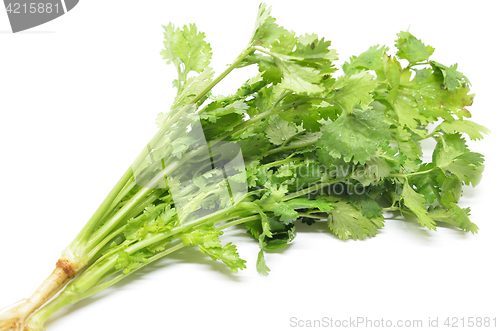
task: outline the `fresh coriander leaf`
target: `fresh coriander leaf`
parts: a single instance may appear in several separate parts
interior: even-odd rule
[[[405,156],[407,160],[411,161],[415,160],[419,160],[423,154],[420,142],[419,141],[419,136],[407,130],[406,130],[405,126],[398,126],[396,130],[395,136],[398,146],[400,154],[401,152]]]
[[[409,184],[408,181],[405,181],[401,198],[403,201],[404,205],[414,213],[418,219],[418,221],[422,226],[432,230],[436,230],[436,224],[434,220],[429,216],[427,211],[425,197],[421,194],[417,193]]]
[[[214,260],[220,260],[229,267],[232,272],[236,273],[240,270],[246,269],[246,261],[240,258],[235,246],[231,242],[222,247],[212,247],[200,246],[200,251]]]
[[[224,233],[220,230],[218,230],[212,223],[208,223],[190,232],[185,233],[178,236],[179,239],[187,246],[194,246],[215,247],[219,247],[221,246],[219,237]]]
[[[305,130],[301,128],[294,124],[284,120],[280,116],[275,116],[269,120],[267,129],[266,130],[266,136],[272,144],[281,145],[287,141],[298,133]]]
[[[446,89],[452,92],[466,84],[470,86],[470,81],[463,74],[457,70],[457,64],[455,64],[450,67],[444,65],[435,61],[430,61],[432,66],[440,70],[443,76],[444,81],[443,82]]]
[[[454,174],[463,182],[467,185],[472,184],[470,185],[476,186],[479,182],[482,175],[484,158],[481,154],[469,151],[464,140],[459,133],[450,135],[445,133],[437,143],[433,155],[433,163],[440,168],[446,173]]]
[[[281,88],[288,89],[295,92],[313,94],[322,92],[325,89],[319,85],[322,79],[321,71],[310,67],[302,66],[298,64],[282,60],[276,57],[275,59],[276,66],[279,68],[283,75],[283,80],[280,85]]]
[[[321,198],[314,199],[314,200],[306,198],[297,198],[286,201],[286,204],[290,207],[294,209],[317,209],[320,211],[325,212],[333,209],[334,203],[328,201],[320,197]]]
[[[434,51],[434,47],[424,45],[422,41],[418,39],[408,32],[401,31],[398,35],[398,39],[396,41],[396,46],[398,49],[397,56],[402,59],[407,59],[410,63],[414,63],[422,61],[427,61],[430,55],[432,55]]]
[[[160,54],[168,61],[168,63],[177,59],[183,63],[185,75],[186,74],[192,71],[200,73],[206,69],[210,62],[211,56],[212,56],[210,44],[205,41],[205,35],[203,32],[199,32],[195,24],[186,25],[181,29],[179,28],[175,29],[171,23],[164,27],[164,44],[165,48]]]
[[[258,254],[257,263],[256,265],[257,269],[258,272],[263,275],[266,276],[268,275],[270,270],[266,264],[264,257],[264,253],[262,249],[261,249]]]
[[[389,139],[389,125],[385,123],[383,116],[374,110],[367,110],[365,111],[355,110],[351,113],[344,112],[335,122],[324,126],[321,137],[318,141],[319,153],[322,155],[328,155],[334,158],[341,158],[347,162],[351,161],[362,164],[366,163],[377,150],[379,145]]]
[[[384,73],[390,88],[389,92],[386,98],[388,102],[393,102],[398,95],[399,92],[400,78],[402,70],[401,65],[395,57],[384,55],[383,60],[383,67]]]
[[[374,70],[379,75],[384,69],[383,56],[389,49],[388,47],[376,45],[371,47],[366,51],[362,53],[358,56],[354,56],[350,58],[350,62],[346,62],[343,66],[343,70],[345,74],[349,75],[353,75],[360,69],[370,70]]]
[[[397,95],[395,99],[391,104],[398,118],[399,126],[406,126],[412,131],[419,135],[422,139],[425,135],[426,131],[420,128],[422,124],[426,124],[432,121],[431,119],[420,113],[417,103],[413,97],[406,95]]]
[[[269,47],[273,42],[283,34],[287,34],[288,31],[275,23],[276,19],[270,15],[271,8],[262,3],[260,4],[251,43],[252,45],[259,46]]]
[[[377,233],[377,229],[383,228],[383,218],[375,217],[370,218],[363,216],[362,212],[348,203],[343,201],[342,201],[335,204],[334,209],[329,212],[328,221],[328,226],[335,235],[344,240],[351,239],[357,240],[375,236]]]
[[[367,160],[364,165],[358,166],[355,171],[352,172],[350,178],[354,179],[358,181],[365,186],[369,186],[371,184],[379,182],[389,176],[393,169],[391,165],[386,158],[376,155],[374,155]]]
[[[336,90],[331,100],[338,104],[340,104],[344,110],[351,113],[355,105],[363,105],[365,106],[371,103],[373,99],[370,93],[374,91],[377,86],[377,84],[372,75],[365,71],[349,76],[343,76],[338,79],[335,86]]]
[[[316,60],[322,61],[326,60],[333,61],[338,59],[338,55],[336,51],[330,48],[332,42],[327,41],[323,38],[320,40],[316,34],[307,34],[298,37],[298,41],[296,49],[292,54],[297,57],[302,58],[305,60],[318,61]]]
[[[429,215],[437,220],[437,221],[447,223],[462,229],[468,232],[476,234],[479,230],[478,226],[471,221],[469,217],[470,215],[470,208],[460,208],[457,204],[451,204],[449,210],[441,207],[434,207],[429,210]]]
[[[352,194],[347,196],[347,199],[350,204],[356,207],[361,209],[363,216],[367,217],[382,216],[382,209],[379,204],[366,193],[362,194]]]
[[[476,123],[472,121],[466,120],[457,120],[450,118],[438,125],[435,131],[440,130],[447,134],[453,134],[457,132],[461,132],[465,133],[469,136],[471,140],[478,140],[483,139],[482,133],[487,134],[491,131],[483,126]]]
[[[462,182],[456,175],[445,176],[443,172],[439,179],[440,184],[440,190],[441,192],[439,196],[439,202],[446,208],[451,208],[452,205],[458,203],[463,192],[462,187]]]

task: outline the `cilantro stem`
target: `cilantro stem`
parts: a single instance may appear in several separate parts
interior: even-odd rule
[[[388,208],[383,208],[380,210],[385,211],[400,211],[407,214],[417,217],[414,213],[407,209],[405,209],[398,207],[386,207]],[[449,218],[451,217],[451,215],[447,215],[448,211],[440,215],[438,214],[433,214],[429,213],[428,216],[434,220],[445,222],[449,222],[441,220]],[[454,224],[455,223],[448,223],[450,224]]]
[[[123,226],[108,235],[103,239],[94,247],[88,253],[85,258],[85,261],[90,261],[106,244],[118,235],[124,230],[124,226]],[[150,204],[157,200],[161,193],[162,192],[154,192],[145,200],[131,211],[127,216],[127,218],[135,217],[136,215],[140,213]]]
[[[91,273],[90,277],[81,277],[71,283],[52,301],[34,314],[29,321],[29,329],[40,330],[47,319],[56,312],[64,307],[75,303],[84,298],[87,290],[93,285],[109,270],[110,266],[113,267],[117,257],[102,265]]]
[[[298,213],[299,218],[300,217],[304,217],[316,219],[323,220],[328,218],[328,215],[318,215],[307,213]]]
[[[341,182],[341,180],[333,180],[333,181],[317,184],[312,185],[305,189],[289,194],[282,198],[282,201],[287,201],[294,198],[311,193],[318,190],[322,188],[336,183]]]
[[[264,166],[269,168],[285,164],[292,162],[292,157],[295,155],[293,154],[286,158],[286,159],[264,164]],[[304,157],[296,157],[298,158],[294,158],[293,161],[301,161],[305,159]]]
[[[304,133],[306,131],[300,131],[296,133],[291,136],[286,140],[285,141],[281,146],[281,147],[285,147],[290,141],[294,139],[298,136]]]
[[[124,251],[130,254],[135,252],[143,248],[183,232],[188,231],[200,225],[208,222],[212,222],[216,223],[225,221],[234,217],[231,213],[232,211],[245,209],[250,210],[244,203],[234,205],[232,208],[223,209],[212,214],[199,218],[192,222],[182,225],[178,226],[173,229],[169,231],[157,234],[131,245],[127,248]]]
[[[67,248],[75,256],[82,261],[70,261],[76,264],[82,263],[84,257],[79,255],[82,250],[82,246],[86,246],[95,229],[105,215],[107,214],[108,210],[117,196],[120,194],[124,187],[129,181],[133,177],[133,172],[130,166],[125,173],[111,191],[81,231],[73,241]]]
[[[434,137],[436,140],[436,137],[438,137],[442,139],[442,137],[443,136],[439,135],[439,131],[436,130],[440,127],[439,126],[437,127],[430,133],[425,136],[420,140],[426,139],[432,137]]]
[[[341,104],[334,100],[329,101],[334,104],[338,107],[340,108],[343,113],[349,113],[352,111],[347,111]]]
[[[109,206],[107,211],[106,216],[114,209],[116,208],[123,199],[136,185],[135,179],[132,175],[129,180],[120,193],[114,200],[110,206]]]
[[[423,65],[430,65],[432,64],[428,61],[425,62],[415,63],[410,64],[412,65],[410,66]]]
[[[233,70],[237,67],[240,62],[254,50],[264,51],[252,46],[246,48],[233,62],[230,66],[197,95],[191,101],[190,105],[187,105],[167,120],[159,131],[151,141],[150,145],[155,145],[158,140],[163,136],[173,123],[175,123],[186,111],[200,100],[215,86]],[[272,109],[262,113],[246,121],[235,127],[232,131],[227,133],[218,139],[220,141],[246,128],[254,123],[271,115],[277,113],[290,107],[298,105],[309,101],[309,99],[304,99],[284,105],[280,107],[276,107],[281,100],[285,98],[290,93],[284,93]],[[106,233],[110,231],[115,224],[120,221],[123,216],[122,209],[128,209],[132,208],[130,201],[114,216],[111,221],[107,223],[93,239],[96,241],[103,238]],[[146,194],[149,193],[147,189],[141,189],[132,199],[136,204],[138,200],[143,199]],[[172,167],[166,168],[159,174],[163,177],[167,175],[168,170],[172,171],[182,164],[176,161]],[[205,149],[203,148],[193,151],[185,156],[189,159]],[[143,152],[138,158],[139,161],[145,157],[147,153]],[[290,148],[286,148],[282,145],[282,150],[297,148],[297,146]],[[157,176],[152,180],[153,184],[159,176]],[[279,152],[279,149],[274,152]]]
[[[130,212],[142,202],[149,197],[154,190],[158,182],[163,179],[169,174],[180,166],[180,162],[176,161],[165,168],[160,172],[148,183],[142,188],[115,214],[94,234],[87,247],[87,251],[91,250],[113,230],[126,216],[130,215]],[[189,153],[188,159],[197,154]]]
[[[123,188],[132,176],[132,169],[130,166],[125,173],[111,191],[95,213],[88,222],[83,229],[81,233],[85,233],[85,238],[88,238],[90,235],[89,229],[94,229],[95,224],[99,222],[104,214],[108,209],[108,208],[113,202],[116,197],[121,192]]]
[[[87,254],[86,259],[88,261],[90,261],[105,245],[106,244],[124,231],[127,225],[123,225],[123,226],[116,230],[105,238],[102,245],[101,244],[95,247],[92,251]],[[107,256],[113,252],[109,252],[104,255],[98,258],[101,259]]]
[[[410,96],[413,96],[411,93],[400,89],[398,91],[399,94]]]
[[[177,94],[178,96],[181,92],[182,88],[182,72],[179,59],[178,58],[174,58],[173,60],[172,58],[172,63],[175,65],[177,72],[178,77],[177,82]]]
[[[428,173],[438,168],[435,168],[437,167],[423,171],[410,173],[402,174],[390,174],[389,177],[396,177],[407,178],[408,176],[419,175],[423,174]]]
[[[303,99],[288,103],[282,106],[273,108],[263,112],[243,122],[238,125],[231,131],[223,135],[216,140],[221,141],[228,137],[229,137],[245,129],[255,123],[272,115],[280,112],[289,108],[305,103],[309,101],[314,98],[307,98]]]
[[[193,104],[197,102],[215,86],[223,79],[233,70],[237,67],[242,60],[251,53],[254,49],[253,47],[249,47],[243,51],[233,62],[230,66],[215,79],[202,91],[194,98],[192,102]]]
[[[110,280],[100,284],[84,293],[85,294],[78,299],[81,300],[85,298],[93,295],[113,285],[122,279],[128,276],[136,271],[153,262],[180,249],[186,246],[182,243],[178,243],[178,244],[160,253],[155,255],[152,257],[147,259],[148,261],[137,268],[133,270],[126,274],[120,270],[116,272],[120,273],[120,275]]]
[[[67,287],[57,298],[41,309],[32,316],[29,323],[30,327],[34,327],[43,325],[47,319],[63,307],[70,305],[95,294],[111,286],[140,269],[151,263],[184,247],[185,243],[180,242],[164,251],[146,259],[139,267],[132,270],[126,274],[119,270],[114,271],[116,261],[118,257],[118,252],[114,253],[114,256],[110,256],[107,261],[99,265],[93,264],[94,269],[85,274]],[[220,231],[236,225],[260,219],[260,214],[247,217],[241,218],[230,221],[217,227]],[[101,283],[98,281],[111,277],[111,279]],[[119,276],[113,276],[120,273]],[[207,218],[205,221],[209,221]]]
[[[218,229],[223,230],[230,227],[237,225],[242,224],[247,222],[256,220],[261,219],[261,216],[259,215],[254,215],[248,217],[237,219],[234,220],[226,223],[218,227]]]
[[[191,100],[190,103],[178,111],[171,117],[165,121],[160,129],[151,140],[148,146],[156,146],[161,140],[174,123],[189,109],[195,106],[197,102],[201,100],[206,94],[231,72],[236,68],[243,59],[256,49],[254,47],[250,46],[240,53],[230,66],[216,78],[206,87]],[[135,162],[141,162],[148,154],[148,150],[144,149],[138,157]],[[180,75],[179,78],[180,81]]]
[[[216,78],[212,82],[193,98],[189,104],[176,113],[169,119],[164,124],[161,129],[159,133],[162,132],[161,135],[165,133],[164,131],[170,128],[185,112],[187,110],[194,105],[199,101],[214,87],[223,79],[233,70],[238,66],[241,61],[253,51],[255,50],[254,47],[247,47],[244,51],[240,53],[230,66]]]
[[[266,156],[272,155],[278,153],[290,150],[303,148],[311,146],[315,144],[317,142],[315,141],[311,142],[305,142],[301,144],[298,144],[290,146],[281,146],[277,148],[270,150],[266,153]]]
[[[145,200],[154,189],[148,188],[142,188],[139,192],[126,203],[117,213],[113,215],[108,222],[107,222],[98,230],[96,232],[89,241],[87,249],[89,251],[98,245],[113,229],[116,225],[120,223],[129,213],[131,211],[143,201],[144,198]]]
[[[290,91],[285,91],[287,92],[283,92],[282,94],[274,104],[274,107],[272,108],[276,108],[282,100],[291,94],[293,93]]]

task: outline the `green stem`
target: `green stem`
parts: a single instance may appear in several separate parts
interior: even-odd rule
[[[274,104],[274,107],[272,108],[276,108],[282,100],[291,94],[293,93],[290,91],[285,91],[287,92],[283,92],[282,94]]]
[[[286,140],[285,141],[281,146],[281,147],[285,147],[290,141],[294,139],[298,136],[303,134],[304,132],[305,134],[305,130],[301,131],[300,131],[296,133],[291,136]]]
[[[186,246],[182,243],[180,243],[152,257],[147,259],[148,262],[133,270],[132,269],[130,273],[124,274],[122,270],[116,272],[121,273],[119,276],[115,277],[110,280],[100,284],[92,288],[83,294],[79,299],[80,300],[84,299],[97,293],[113,285],[136,271],[153,262],[184,247]]]
[[[116,257],[108,261],[97,270],[94,269],[90,274],[88,273],[89,269],[83,274],[88,276],[78,278],[67,286],[55,299],[34,314],[28,321],[27,326],[29,330],[43,330],[43,325],[47,319],[62,308],[75,303],[83,298],[86,291],[92,287],[99,280],[102,275],[108,271],[110,267],[114,267],[116,261]]]
[[[300,217],[304,217],[316,219],[323,220],[328,218],[328,215],[318,215],[307,213],[298,213],[299,218]]]
[[[240,62],[253,51],[254,51],[254,47],[247,47],[234,61],[228,68],[215,79],[204,89],[193,98],[190,103],[184,107],[165,122],[160,129],[151,140],[148,146],[156,146],[163,138],[166,132],[171,129],[171,127],[185,112],[199,101],[224,78],[233,70],[237,67]],[[139,165],[145,157],[150,153],[147,147],[138,156],[134,163]],[[129,169],[131,176],[132,174],[132,169]]]
[[[107,257],[111,255],[120,249],[120,246],[115,247],[115,248],[101,256],[97,258],[95,254],[101,250],[105,245],[103,245],[93,249],[95,250],[91,252],[87,255],[88,257],[86,258],[90,261],[93,257],[96,260],[91,262],[92,263],[97,263]],[[104,240],[107,243],[118,236],[119,235],[125,230],[126,226],[125,224],[124,226],[123,226],[112,233]],[[130,240],[126,240],[121,244],[127,244]]]
[[[85,258],[85,261],[89,261],[110,241],[120,234],[125,228],[125,224],[113,232],[109,234],[102,240],[93,248],[88,253]],[[124,216],[123,220],[135,217],[143,211],[146,207],[152,203],[157,200],[161,193],[157,191],[152,194],[145,200],[140,204],[133,209],[128,215]]]
[[[388,207],[386,208],[382,208],[382,211],[399,211],[415,217],[417,217],[414,213],[407,209],[403,209],[398,207]],[[443,219],[447,219],[451,217],[449,214],[442,213],[444,214],[428,214],[428,216],[434,220],[442,221]],[[446,222],[448,223],[457,226],[455,222]]]
[[[190,106],[197,103],[207,93],[233,70],[237,67],[240,62],[256,48],[249,47],[241,53],[231,65],[192,100],[191,105],[186,106],[167,121],[151,141],[149,145],[155,146],[156,142],[160,139],[175,121],[177,121]],[[99,230],[97,234],[92,237],[90,250],[94,248],[96,244],[110,233],[116,225],[124,219],[125,215],[141,201],[150,191],[150,189],[143,188],[131,199],[105,224]],[[277,113],[286,109],[306,102],[313,98],[299,100],[279,107],[277,107],[262,113],[236,126],[234,130],[218,138],[220,141],[246,128],[254,123],[267,117],[272,114]],[[182,163],[177,161],[172,163],[170,167],[165,168],[151,181],[154,183],[179,167]],[[186,154],[183,161],[188,160],[207,148],[204,146]],[[148,153],[148,149],[144,149],[137,159],[140,162]],[[148,188],[154,186],[148,184]]]
[[[390,207],[383,208],[380,210],[385,211],[399,211],[399,212],[408,214],[416,217],[416,215],[414,213],[407,209],[401,208],[396,206],[392,206]]]
[[[252,52],[258,49],[251,45],[245,49],[233,62],[228,68],[215,79],[204,89],[192,99],[190,105],[186,106],[166,121],[156,135],[154,136],[149,145],[155,146],[157,141],[161,140],[164,135],[177,120],[193,105],[199,101],[214,87],[232,71],[237,67],[240,62]],[[131,199],[99,230],[97,234],[92,237],[90,249],[94,248],[97,242],[98,242],[108,235],[116,225],[123,220],[125,214],[138,204],[150,191],[150,189],[143,188]],[[288,108],[307,102],[310,98],[286,104],[280,107],[276,107],[270,110],[260,114],[240,124],[232,131],[227,133],[218,139],[220,141],[246,128],[256,122],[261,120],[274,113],[277,113]],[[179,167],[181,163],[177,161],[172,164],[172,167],[168,167],[164,169],[155,177],[156,181],[170,173]],[[195,150],[185,155],[185,159],[187,160],[201,152],[203,148]],[[135,162],[139,162],[146,157],[148,153],[147,147],[139,156]],[[115,194],[103,210],[104,214],[116,196]],[[130,175],[132,175],[132,169],[129,169]],[[283,98],[288,95],[284,94]],[[258,50],[265,52],[259,48]]]
[[[413,63],[412,62],[411,66],[422,65],[431,65],[431,64],[428,60],[427,62]]]
[[[219,230],[223,230],[229,227],[244,223],[255,220],[260,219],[260,215],[254,215],[250,216],[229,221],[228,222],[217,227]],[[97,277],[105,274],[110,271],[110,266],[108,263],[104,263],[102,267],[98,267],[94,272],[90,273],[91,277],[89,278]],[[147,259],[147,262],[140,266],[142,267],[162,257],[171,253],[173,249],[170,249],[163,252],[159,253],[152,257]],[[145,247],[140,247],[143,245],[134,245],[129,247],[134,249],[125,249],[124,251],[131,254],[140,249]],[[168,234],[171,236],[186,231],[183,229],[179,231],[172,231]],[[212,221],[209,217],[204,219],[204,223]],[[156,242],[168,238],[166,237],[159,240],[151,242],[150,245]],[[96,281],[91,279],[86,283],[90,284]],[[106,286],[101,289],[103,289],[117,282],[115,281]],[[176,250],[185,245],[181,244],[174,247],[180,246],[174,250]],[[111,257],[112,262],[116,260],[116,257]],[[92,292],[90,295],[99,292],[92,290]],[[198,226],[203,222],[196,222]],[[129,274],[125,274],[123,277],[119,276],[120,279]],[[217,222],[223,222],[227,220],[221,220]],[[85,273],[82,278],[86,277]],[[186,228],[186,226],[178,228]],[[83,296],[87,297],[88,295]]]
[[[166,232],[157,234],[136,243],[128,247],[124,251],[131,254],[141,249],[166,239],[180,233],[188,231],[204,223],[212,221],[214,219],[218,222],[223,221],[227,219],[217,220],[218,216],[223,215],[229,214],[234,209],[239,209],[238,204],[230,208],[221,210],[217,212],[198,219],[190,223],[178,226],[171,230]],[[229,218],[233,218],[230,215]]]
[[[430,169],[423,171],[411,173],[401,174],[392,174],[388,176],[390,177],[396,177],[407,178],[408,176],[419,175],[431,172],[432,171],[437,169],[438,168],[434,168]]]
[[[112,231],[119,224],[129,215],[132,210],[150,196],[151,192],[153,192],[158,183],[175,170],[181,164],[177,161],[166,167],[160,172],[144,187],[139,190],[112,218],[101,227],[91,239],[87,248],[87,252],[91,250]]]
[[[255,215],[247,217],[234,220],[226,223],[216,228],[220,229],[218,230],[223,230],[230,227],[252,221],[256,220],[261,219],[261,216],[259,215]]]
[[[129,167],[125,173],[111,191],[88,222],[82,230],[82,238],[88,239],[94,229],[95,225],[99,222],[106,212],[111,204],[112,204],[117,195],[121,192],[124,186],[129,181],[133,174],[131,166]]]
[[[146,207],[155,202],[164,192],[164,191],[160,189],[156,189],[149,195],[143,200],[127,214],[125,215],[123,219],[126,220],[136,217],[142,213]]]
[[[413,96],[411,93],[400,89],[399,91],[398,89],[398,93],[403,95],[412,96]]]
[[[288,164],[294,161],[301,161],[306,159],[303,157],[291,158],[295,155],[293,154],[283,160],[272,162],[263,165],[266,167],[270,168],[281,165]]]
[[[435,130],[433,130],[433,131],[425,136],[421,139],[419,140],[424,140],[431,137],[435,136],[438,132]]]
[[[303,148],[311,146],[315,144],[317,142],[315,141],[311,142],[305,142],[301,144],[298,144],[290,146],[283,146],[270,150],[266,153],[266,157],[267,156],[283,152],[291,150]]]
[[[153,190],[152,188],[142,188],[139,192],[126,203],[114,216],[96,232],[92,238],[88,243],[87,249],[87,253],[96,247],[119,223],[121,223],[131,211],[145,199],[146,199]]]
[[[90,219],[77,236],[73,241],[68,247],[68,250],[74,253],[77,258],[83,258],[83,256],[79,256],[79,252],[84,251],[81,246],[86,246],[90,238],[95,231],[97,226],[101,223],[102,218],[105,216],[116,197],[120,194],[124,187],[129,181],[133,175],[132,167],[129,167],[125,173],[117,183]],[[70,261],[75,263],[79,263],[83,261]]]
[[[317,184],[312,185],[307,188],[293,193],[286,196],[282,198],[282,201],[287,201],[294,198],[305,195],[318,190],[322,188],[342,181],[338,180],[335,180],[333,181]]]
[[[221,141],[247,128],[257,122],[266,118],[270,116],[278,113],[289,108],[300,105],[316,98],[310,97],[312,98],[302,99],[286,104],[282,106],[273,108],[269,110],[263,112],[243,122],[238,125],[231,131],[217,138],[217,141]]]
[[[185,112],[187,110],[194,105],[199,101],[212,89],[233,70],[237,67],[240,62],[253,51],[254,51],[254,47],[248,47],[238,56],[228,68],[215,79],[205,88],[192,99],[189,105],[187,105],[175,114],[163,124],[162,129],[159,131],[162,132],[164,127],[166,130],[180,118]]]
[[[118,255],[116,254],[98,266],[93,265],[95,270],[89,269],[86,273],[69,285],[58,297],[34,314],[28,322],[27,326],[32,329],[38,330],[43,328],[43,324],[55,313],[64,307],[75,303],[83,299],[93,295],[113,285],[134,272],[155,261],[184,247],[184,243],[179,243],[147,259],[147,261],[137,268],[126,274],[120,271],[113,270]],[[218,227],[218,229],[222,230],[232,226],[259,219],[260,215],[251,216],[230,221]],[[102,279],[106,279],[119,273],[122,273],[105,282],[99,283]]]
[[[104,217],[101,219],[101,223],[105,222],[105,220],[109,218],[112,214],[116,212],[116,207],[119,206],[123,199],[135,186],[136,185],[134,177],[132,175],[129,180],[124,186],[124,187],[120,193],[113,201],[106,212]]]

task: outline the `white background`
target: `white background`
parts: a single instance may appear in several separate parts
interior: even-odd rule
[[[458,62],[459,68],[471,81],[476,98],[470,110],[474,120],[489,127],[493,132],[485,140],[469,144],[472,150],[486,154],[486,168],[482,182],[477,188],[467,188],[460,205],[472,207],[472,220],[480,226],[480,234],[474,235],[447,228],[431,232],[410,221],[392,218],[374,239],[343,242],[335,238],[322,222],[310,228],[299,223],[297,239],[287,249],[266,256],[272,273],[267,277],[259,276],[254,267],[259,246],[241,229],[230,230],[225,240],[236,243],[243,258],[248,261],[248,269],[232,275],[224,265],[210,260],[195,249],[187,249],[140,271],[113,288],[63,311],[46,326],[49,331],[72,330],[184,330],[207,329],[230,330],[290,330],[290,317],[305,319],[365,317],[372,319],[419,319],[438,318],[441,324],[446,317],[495,317],[500,325],[498,253],[498,142],[498,26],[493,1],[458,2],[320,1],[270,2],[278,23],[299,33],[314,32],[329,39],[340,55],[338,64],[378,43],[392,47],[398,31],[408,29],[425,43],[437,47],[433,59],[448,65]],[[171,21],[177,25],[195,22],[213,47],[213,65],[218,73],[239,54],[249,40],[258,6],[258,1],[99,1],[83,0],[69,13],[51,22],[17,34],[11,34],[6,12],[0,8],[0,293],[0,308],[28,296],[52,270],[62,250],[82,227],[114,184],[155,132],[156,114],[169,108],[175,92],[170,85],[176,74],[160,57],[163,35],[161,26]],[[232,92],[247,75],[247,71],[216,87],[215,93]]]

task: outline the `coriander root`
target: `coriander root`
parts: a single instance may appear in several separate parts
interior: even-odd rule
[[[43,305],[62,289],[75,274],[75,270],[68,260],[61,259],[57,262],[56,267],[49,277],[48,277],[28,299],[24,299],[19,302],[1,314],[0,315],[0,331],[20,330],[24,330],[24,326],[25,322],[30,315]]]

